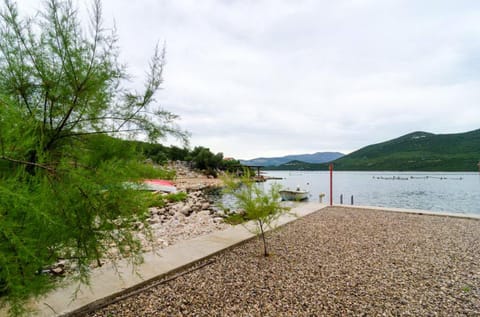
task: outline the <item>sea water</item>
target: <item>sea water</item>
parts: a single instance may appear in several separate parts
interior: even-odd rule
[[[333,171],[333,204],[340,204],[340,195],[343,195],[343,204],[350,204],[353,195],[354,205],[417,209],[443,212],[480,215],[480,173],[475,172],[357,172]],[[274,182],[279,183],[285,188],[295,189],[299,187],[310,191],[310,201],[318,201],[321,193],[326,194],[322,202],[329,203],[329,186],[330,177],[328,171],[266,171],[263,175],[282,179],[268,181],[264,186],[268,187]]]

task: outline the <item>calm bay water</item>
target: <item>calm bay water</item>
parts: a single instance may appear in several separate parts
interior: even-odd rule
[[[340,194],[343,194],[343,204],[350,204],[351,195],[354,195],[354,205],[360,205],[416,209],[480,215],[480,173],[476,172],[350,172],[334,171],[333,178],[333,199],[336,204],[340,204]],[[305,172],[301,171],[265,171],[266,176],[279,177],[283,179],[268,181],[266,185],[276,182],[280,183],[284,187],[293,189],[299,186],[310,191],[310,201],[317,201],[320,193],[325,193],[324,202],[329,203],[329,171],[323,171]]]

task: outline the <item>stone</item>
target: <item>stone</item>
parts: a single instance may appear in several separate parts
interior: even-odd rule
[[[58,266],[54,268],[49,271],[54,274],[59,275],[63,274],[65,271],[63,267],[64,266]]]
[[[201,211],[197,213],[197,215],[202,216],[208,216],[210,215],[210,211],[208,210],[201,210]]]
[[[187,204],[188,205],[186,205],[180,209],[180,212],[186,216],[190,215],[190,214],[192,211],[192,206]]]
[[[215,209],[217,210],[212,210],[213,214],[215,214],[217,216],[221,217],[225,217],[226,215],[224,210],[220,209]]]
[[[214,217],[213,219],[214,223],[222,223],[224,222],[224,218],[222,217]]]
[[[147,219],[149,224],[154,224],[159,222],[160,220],[159,216],[158,215],[154,215],[156,216],[153,216]]]
[[[186,215],[181,212],[178,212],[174,214],[173,219],[177,220],[181,220],[185,219]]]

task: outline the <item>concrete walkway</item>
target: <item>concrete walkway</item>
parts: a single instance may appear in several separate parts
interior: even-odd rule
[[[459,218],[474,219],[480,219],[480,214],[457,213],[449,212],[445,212],[431,211],[415,209],[396,208],[386,207],[365,206],[353,205],[333,205],[335,206],[339,206],[347,208],[360,209],[366,209],[383,211],[387,211],[404,213],[415,214],[426,215],[439,216]]]
[[[36,316],[58,316],[67,315],[85,307],[107,302],[112,298],[122,294],[127,290],[133,290],[145,284],[162,276],[189,266],[199,261],[251,238],[256,236],[240,224],[225,230],[198,237],[191,240],[181,242],[161,250],[156,253],[151,252],[144,254],[144,263],[136,267],[135,272],[126,261],[119,261],[116,267],[110,264],[94,270],[91,275],[91,286],[81,285],[75,299],[71,299],[79,285],[75,284],[60,288],[39,299],[31,307],[37,312]],[[313,203],[296,203],[290,212],[297,216],[283,215],[274,226],[279,226],[293,221],[298,217],[303,217],[327,206],[323,204]],[[0,316],[4,315],[6,311],[0,311]]]
[[[55,290],[31,304],[31,308],[37,312],[35,316],[58,316],[69,315],[88,306],[92,307],[107,302],[111,299],[124,293],[141,287],[149,282],[167,274],[175,272],[251,238],[256,236],[240,224],[225,230],[216,232],[189,240],[180,242],[155,253],[151,252],[144,254],[144,263],[134,269],[125,261],[119,261],[116,267],[108,263],[100,268],[96,269],[92,272],[89,286],[83,285],[77,283]],[[327,207],[325,204],[309,202],[310,203],[294,203],[291,212],[297,216],[284,215],[275,224],[275,228]],[[480,215],[473,215],[435,212],[419,210],[363,206],[336,205],[346,208],[372,209],[386,211],[468,218],[480,219]],[[7,316],[6,312],[4,308],[0,312],[0,316]],[[79,288],[76,298],[71,298],[77,289]]]

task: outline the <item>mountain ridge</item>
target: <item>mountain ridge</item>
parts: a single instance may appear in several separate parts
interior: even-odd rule
[[[318,152],[310,154],[295,154],[278,157],[262,157],[256,158],[249,160],[240,160],[241,164],[245,165],[256,166],[276,166],[296,160],[308,163],[324,163],[329,162],[344,156],[344,154],[339,152]]]
[[[429,132],[417,131],[386,141],[366,146],[360,149],[333,161],[336,170],[351,170],[416,171],[477,171],[480,158],[480,128],[469,132],[446,134],[434,134]],[[328,170],[328,164],[313,164],[296,161],[292,162],[267,169],[279,169],[290,170],[294,169],[313,170]]]

